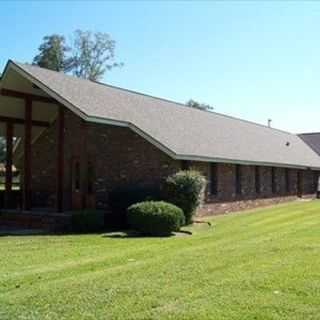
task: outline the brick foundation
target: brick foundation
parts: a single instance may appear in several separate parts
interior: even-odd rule
[[[45,213],[37,212],[38,213],[30,212],[6,212],[4,213],[0,213],[0,226],[3,228],[15,228],[36,229],[40,229],[44,231],[55,232],[63,232],[70,231],[70,227],[71,223],[70,215],[64,214],[58,214],[43,212]]]
[[[206,216],[217,215],[246,210],[252,209],[260,207],[264,207],[282,203],[296,201],[300,200],[301,198],[294,196],[282,196],[284,197],[279,197],[260,199],[245,200],[225,202],[213,203],[207,203],[202,205],[197,211],[196,216],[201,217]],[[304,196],[304,198],[309,198],[311,199],[315,197],[312,195],[307,195],[309,196]]]

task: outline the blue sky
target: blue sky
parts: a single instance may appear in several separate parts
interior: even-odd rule
[[[178,101],[184,102],[191,98],[214,105],[215,111],[266,124],[268,118],[272,118],[274,127],[294,132],[320,131],[320,2],[229,2],[225,1],[217,2],[174,2],[162,1],[139,2],[133,1],[103,2],[83,1],[55,2],[1,1],[0,26],[0,66],[1,70],[9,58],[22,62],[31,62],[43,37],[48,34],[59,33],[68,37],[77,29],[108,32],[117,42],[116,53],[119,61],[126,63],[123,68],[112,71],[105,76],[104,81],[111,84]]]

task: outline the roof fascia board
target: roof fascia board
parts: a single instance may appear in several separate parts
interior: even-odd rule
[[[0,77],[0,81],[3,82],[5,78],[7,71],[8,68],[10,63],[12,63],[12,61],[10,60],[8,60]]]
[[[128,126],[128,123],[111,119],[95,117],[88,116],[68,101],[60,96],[60,95],[56,93],[51,89],[46,86],[40,81],[35,78],[15,64],[14,62],[10,61],[8,64],[8,68],[5,69],[5,72],[11,68],[30,81],[35,84],[47,94],[55,99],[60,103],[68,108],[73,112],[84,120],[90,122],[100,123],[114,125],[123,127]]]
[[[86,114],[82,112],[76,107],[68,101],[66,100],[58,94],[31,75],[22,69],[12,61],[9,61],[8,68],[6,68],[6,72],[7,74],[8,70],[12,69],[36,85],[46,93],[50,96],[57,100],[58,102],[67,107],[73,112],[83,119],[86,120],[87,116]]]
[[[269,166],[285,168],[299,169],[303,169],[307,170],[308,169],[320,170],[320,167],[313,167],[298,165],[288,164],[274,163],[268,162],[250,161],[234,159],[218,158],[204,157],[188,155],[177,155],[176,158],[178,160],[188,160],[195,161],[208,162],[223,163],[238,164],[247,165],[266,166],[271,167]]]
[[[96,117],[87,116],[85,119],[86,121],[98,124],[104,124],[117,126],[124,127],[129,127],[129,123],[124,121],[120,121],[111,119]]]

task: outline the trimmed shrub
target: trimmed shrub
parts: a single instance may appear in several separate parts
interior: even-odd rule
[[[146,201],[131,205],[128,209],[128,222],[129,226],[135,230],[147,235],[160,236],[168,236],[173,232],[179,230],[181,226],[184,222],[184,218],[183,211],[179,208],[172,204],[161,201]]]
[[[97,210],[93,209],[82,209],[84,210],[74,211],[72,213],[72,231],[74,232],[85,233],[102,231],[104,228],[104,212],[102,211]]]
[[[181,171],[173,175],[169,176],[166,180],[164,184],[164,194],[165,200],[177,206],[182,209],[185,217],[186,224],[192,223],[192,219],[195,212],[200,203],[200,198],[206,182],[204,177],[197,171],[188,170],[186,171]]]
[[[133,204],[145,201],[154,200],[160,200],[160,190],[156,188],[148,187],[139,187],[132,185],[113,190],[109,195],[109,204],[111,212],[106,215],[106,225],[114,227],[127,227],[127,208]]]

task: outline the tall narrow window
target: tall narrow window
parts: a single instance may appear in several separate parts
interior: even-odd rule
[[[87,184],[88,191],[87,189],[88,193],[88,194],[92,194],[93,192],[94,175],[94,169],[93,164],[90,160],[88,163],[87,172],[88,186]]]
[[[209,194],[213,195],[217,195],[218,193],[218,168],[216,163],[211,163],[210,166],[210,171],[209,188]]]
[[[191,165],[191,162],[187,160],[182,160],[181,163],[181,169],[184,170],[189,170]]]
[[[298,170],[297,173],[297,192],[298,196],[301,196],[303,192],[303,180],[302,171]]]
[[[318,183],[318,173],[319,172],[315,171],[313,173],[313,187],[314,191],[317,191]]]
[[[276,193],[277,189],[276,191],[276,168],[272,167],[271,170],[271,189],[273,194]]]
[[[259,166],[255,166],[255,190],[257,194],[260,194],[261,192],[261,185],[260,172],[260,168]]]
[[[290,171],[287,167],[285,170],[285,180],[286,192],[289,193],[290,191]]]
[[[235,179],[236,193],[237,195],[241,195],[242,191],[241,174],[241,167],[240,165],[236,165],[235,170]]]
[[[74,189],[75,191],[79,191],[80,189],[80,163],[79,161],[75,161],[74,166]]]

